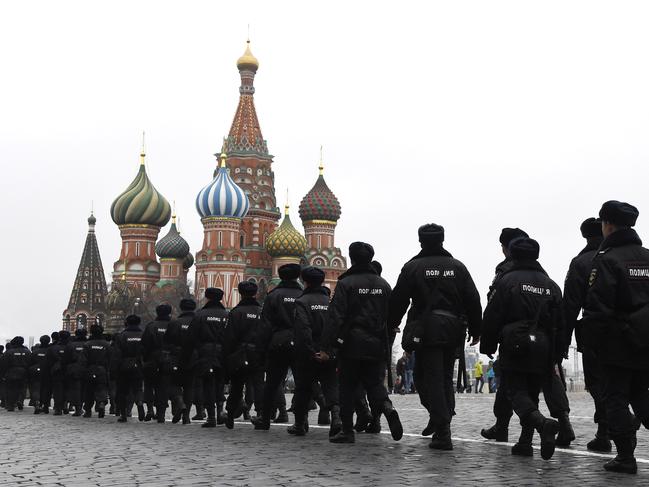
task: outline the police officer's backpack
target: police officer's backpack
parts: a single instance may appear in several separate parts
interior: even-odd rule
[[[548,337],[545,331],[539,328],[539,324],[542,312],[546,307],[547,303],[545,300],[539,307],[533,319],[517,321],[509,324],[504,327],[501,333],[501,353],[509,357],[517,359],[525,359],[534,360],[535,358],[546,357],[550,350],[550,345]]]

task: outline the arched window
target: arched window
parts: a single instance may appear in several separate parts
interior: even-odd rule
[[[218,233],[218,247],[222,247],[223,245],[223,233],[224,232],[220,231]]]
[[[140,255],[140,242],[136,242],[135,247],[135,253],[136,257],[139,257]]]
[[[240,235],[240,246],[242,249],[245,245],[245,239],[244,235]]]

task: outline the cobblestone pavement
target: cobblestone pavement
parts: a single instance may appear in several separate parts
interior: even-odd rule
[[[32,415],[32,408],[26,407],[23,412],[0,412],[0,486],[174,486],[197,485],[267,486],[282,485],[300,486],[379,485],[517,485],[649,485],[649,433],[640,431],[637,454],[640,472],[636,477],[605,473],[602,468],[607,456],[591,454],[584,448],[594,432],[591,401],[586,394],[571,394],[572,416],[578,439],[570,449],[558,450],[551,461],[543,462],[537,449],[533,459],[512,457],[508,445],[484,441],[479,435],[480,428],[493,422],[491,410],[494,396],[489,394],[463,394],[457,396],[457,415],[453,421],[454,452],[432,451],[427,447],[429,440],[418,435],[427,422],[416,395],[392,396],[403,420],[406,434],[400,442],[394,442],[388,434],[375,435],[357,434],[355,445],[332,445],[327,440],[327,429],[313,427],[307,437],[295,438],[288,435],[284,425],[276,425],[267,432],[253,431],[250,424],[238,423],[232,431],[220,426],[215,429],[203,429],[195,422],[188,426],[139,422],[131,419],[127,425],[117,424],[114,417],[85,419],[68,416]],[[514,417],[509,439],[517,438],[519,427]]]

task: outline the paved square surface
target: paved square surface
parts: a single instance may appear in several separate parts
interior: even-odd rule
[[[415,395],[391,396],[402,417],[406,433],[400,442],[392,441],[384,421],[382,435],[357,434],[355,445],[332,445],[327,440],[327,428],[313,427],[305,438],[293,438],[286,433],[286,425],[273,426],[269,432],[254,431],[249,423],[237,423],[231,431],[222,426],[204,430],[197,421],[190,425],[145,423],[132,419],[126,425],[116,423],[115,417],[85,419],[68,416],[33,415],[30,406],[19,412],[0,411],[0,486],[153,486],[220,485],[244,486],[435,485],[619,485],[649,485],[649,432],[640,430],[637,452],[640,473],[636,476],[608,474],[601,467],[610,455],[597,455],[586,451],[585,445],[594,433],[592,405],[588,394],[571,394],[572,420],[578,438],[571,448],[557,451],[552,461],[543,461],[537,449],[533,459],[510,456],[510,446],[480,439],[479,429],[494,422],[491,410],[494,396],[489,394],[461,394],[457,396],[457,414],[453,423],[454,452],[431,451],[428,447],[429,439],[418,436],[428,420]],[[509,438],[514,441],[520,430],[514,416]]]

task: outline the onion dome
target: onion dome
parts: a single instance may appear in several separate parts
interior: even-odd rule
[[[256,72],[259,66],[259,63],[256,57],[251,53],[250,46],[250,40],[247,41],[246,49],[244,53],[237,61],[237,68],[240,70],[251,70]]]
[[[138,174],[128,188],[115,199],[111,207],[111,217],[117,225],[135,224],[162,227],[168,223],[171,216],[171,208],[169,203],[155,188],[147,176],[145,165],[145,155],[143,151],[140,155],[141,162]]]
[[[317,220],[322,220],[332,222],[337,222],[341,214],[341,206],[335,194],[330,190],[325,181],[323,175],[323,164],[321,159],[319,170],[319,176],[314,186],[305,196],[302,200],[299,207],[299,213],[300,217],[303,222]]]
[[[289,214],[289,206],[285,205],[285,216],[280,226],[271,234],[266,238],[266,251],[273,257],[303,257],[307,248],[307,242],[304,236],[294,228],[291,222]]]
[[[90,217],[87,220],[89,226],[94,226],[96,223],[96,218],[94,217],[94,213],[91,213]]]
[[[186,241],[180,234],[177,229],[176,222],[176,216],[172,215],[172,223],[168,233],[156,243],[155,248],[156,254],[161,258],[185,259],[190,250],[189,245]]]
[[[190,253],[188,253],[183,262],[183,269],[186,270],[190,269],[194,263],[194,258],[192,254]]]
[[[226,166],[226,155],[223,151],[220,156],[221,160],[221,165],[212,181],[199,192],[196,201],[196,208],[199,214],[202,218],[211,217],[218,217],[241,218],[245,217],[249,208],[249,200],[243,189],[236,184],[229,175]]]

